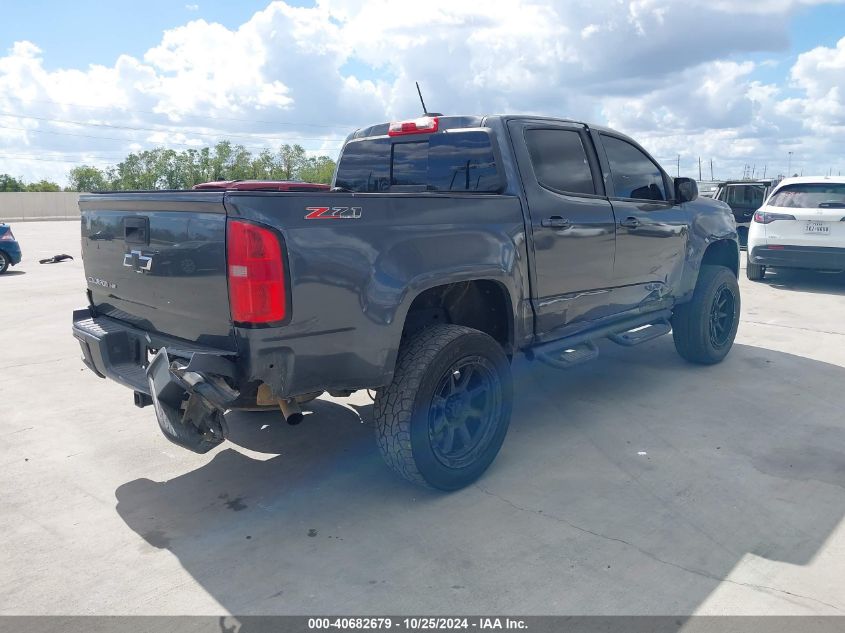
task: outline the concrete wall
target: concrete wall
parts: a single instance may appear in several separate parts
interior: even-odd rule
[[[78,220],[80,216],[78,205],[79,192],[0,192],[0,221],[55,220]]]

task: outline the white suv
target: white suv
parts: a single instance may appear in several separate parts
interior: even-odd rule
[[[773,190],[761,208],[754,214],[749,231],[747,257],[747,277],[752,280],[763,279],[767,267],[786,268],[797,268],[836,271],[845,270],[845,177],[802,177],[784,179]]]

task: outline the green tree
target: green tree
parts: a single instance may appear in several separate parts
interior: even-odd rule
[[[336,165],[335,161],[327,156],[320,156],[318,157],[309,157],[305,162],[304,166],[300,169],[299,178],[304,181],[309,182],[329,184],[333,177]]]
[[[131,153],[122,161],[115,166],[114,170],[111,174],[111,189],[120,190],[128,190],[143,189],[142,181],[143,177],[143,167],[140,155]]]
[[[287,180],[293,180],[298,178],[300,170],[304,167],[306,160],[305,152],[304,148],[297,144],[293,145],[285,144],[280,147],[279,154],[278,171],[274,175],[274,179]]]
[[[232,156],[232,146],[230,141],[221,141],[215,145],[213,154],[210,158],[211,175],[210,180],[227,180],[228,171],[227,167],[230,163]]]
[[[255,172],[253,168],[253,161],[251,153],[242,145],[238,145],[233,148],[227,167],[227,172],[226,179],[237,180],[256,178]]]
[[[71,169],[68,176],[69,185],[67,190],[76,191],[96,191],[108,189],[107,179],[103,171],[96,167],[87,165],[81,165]]]
[[[275,163],[275,158],[271,150],[265,147],[253,161],[253,168],[254,178],[265,180],[272,179]]]
[[[23,182],[7,174],[0,174],[0,191],[5,192],[18,192],[26,190]]]
[[[61,191],[61,187],[57,184],[45,179],[41,179],[43,180],[33,183],[26,184],[25,190],[32,192],[50,192]]]
[[[195,184],[205,181],[201,160],[201,152],[194,149],[189,149],[178,154],[175,159],[179,182],[179,188],[188,189]]]
[[[270,180],[303,180],[311,182],[330,183],[336,164],[329,156],[308,157],[304,148],[299,145],[284,144],[275,153],[266,147],[255,155],[242,145],[234,145],[229,141],[224,140],[211,147],[178,151],[161,147],[129,154],[118,164],[102,169],[86,165],[73,168],[69,173],[69,190],[85,191],[120,190],[188,189],[199,183],[217,180],[265,179]],[[5,175],[6,181],[0,176],[0,186],[25,187],[24,183]],[[42,182],[31,186],[50,187],[52,183]]]

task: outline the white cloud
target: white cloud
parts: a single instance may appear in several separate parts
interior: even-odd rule
[[[789,73],[793,84],[804,92],[806,97],[801,105],[806,109],[818,111],[822,118],[813,124],[828,125],[841,130],[845,124],[845,117],[843,117],[843,107],[845,100],[845,36],[833,48],[819,47],[800,55]]]
[[[55,156],[108,163],[130,150],[159,143],[180,147],[211,143],[221,135],[253,147],[298,141],[311,150],[333,153],[349,129],[377,121],[414,114],[420,110],[413,81],[420,81],[429,108],[447,112],[533,112],[607,122],[637,137],[662,158],[680,154],[689,168],[698,156],[711,157],[735,175],[746,161],[775,161],[789,150],[809,168],[825,168],[839,153],[833,143],[841,141],[845,115],[845,38],[834,48],[819,47],[800,55],[781,84],[763,84],[754,79],[756,65],[742,58],[751,52],[783,52],[787,47],[790,15],[813,0],[760,0],[744,2],[697,0],[681,3],[668,0],[490,0],[483,7],[449,0],[407,0],[398,12],[389,0],[320,0],[310,9],[275,1],[236,29],[198,19],[164,32],[159,43],[139,58],[123,55],[109,66],[47,70],[38,43],[18,42],[0,59],[0,112],[102,125],[87,127],[62,122],[0,116],[0,170],[34,179],[47,175],[62,181],[69,165],[2,156],[10,155]]]
[[[195,12],[199,10],[199,5],[197,4],[186,4],[184,8],[188,11]]]

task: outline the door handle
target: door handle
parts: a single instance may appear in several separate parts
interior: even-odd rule
[[[572,227],[572,222],[568,219],[563,218],[560,216],[553,216],[546,219],[541,220],[541,226],[551,228],[559,228],[564,229]]]
[[[145,217],[128,217],[124,219],[124,238],[126,243],[149,244],[149,220]]]
[[[629,217],[624,220],[620,222],[620,226],[632,229],[636,229],[640,224],[639,218],[634,217]]]

